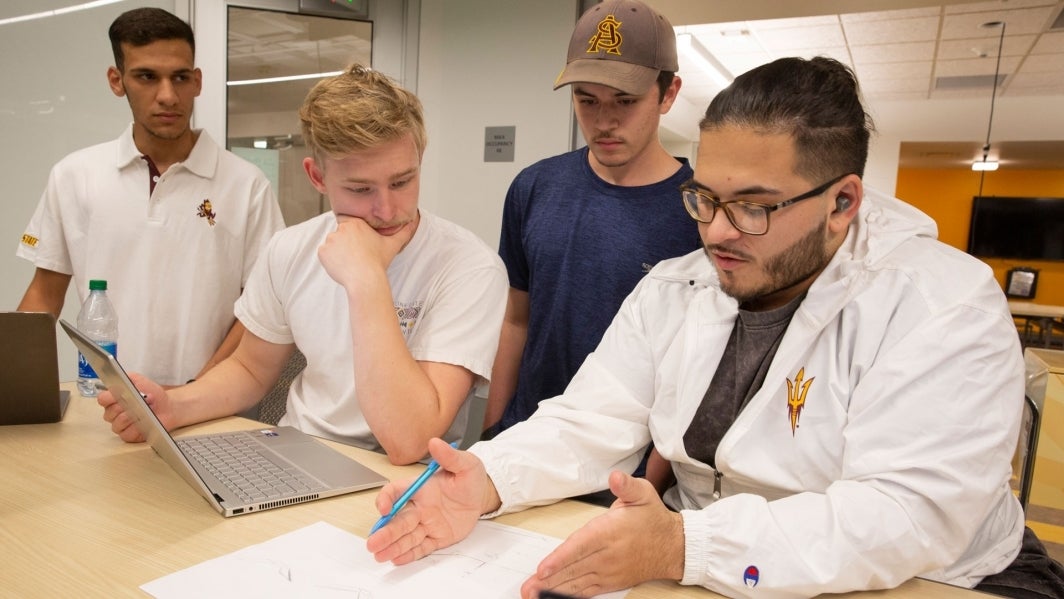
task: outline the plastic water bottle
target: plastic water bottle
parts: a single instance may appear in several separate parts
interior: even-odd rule
[[[77,318],[77,328],[111,354],[117,356],[118,321],[117,315],[106,293],[108,283],[104,280],[89,280],[89,294],[82,306]],[[98,393],[96,384],[99,380],[97,375],[80,351],[78,357],[78,390],[83,397],[95,397]]]

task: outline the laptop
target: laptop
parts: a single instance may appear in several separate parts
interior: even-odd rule
[[[133,420],[157,454],[161,457],[218,512],[227,517],[251,513],[382,486],[388,481],[385,477],[322,443],[313,437],[294,428],[266,426],[262,429],[173,438],[154,414],[117,360],[69,323],[59,320],[60,324],[106,386]]]
[[[70,392],[60,389],[56,340],[55,318],[51,314],[35,312],[0,312],[0,338],[3,342],[0,346],[0,425],[53,423],[62,420],[69,402]]]

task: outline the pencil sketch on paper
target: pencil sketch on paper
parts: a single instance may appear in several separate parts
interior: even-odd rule
[[[511,598],[519,595],[520,586],[534,571],[539,562],[560,543],[559,539],[491,522],[479,522],[470,536],[458,543],[405,566],[377,563],[366,550],[364,539],[324,522],[319,522],[259,544],[254,545],[152,581],[142,586],[142,590],[160,599],[183,598],[188,596],[277,598],[310,596],[331,599],[401,599],[424,596],[440,598],[483,599]],[[628,593],[623,591],[602,596],[617,599]]]

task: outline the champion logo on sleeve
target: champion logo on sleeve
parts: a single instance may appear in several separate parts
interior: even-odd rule
[[[759,569],[753,565],[748,565],[744,571],[743,576],[744,583],[748,588],[755,588],[759,581],[760,575]]]

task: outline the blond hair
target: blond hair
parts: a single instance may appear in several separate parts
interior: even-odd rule
[[[417,97],[383,74],[358,64],[353,64],[341,74],[321,80],[310,90],[299,112],[304,141],[316,159],[320,160],[326,157],[337,159],[358,151],[363,151],[400,138],[407,134],[412,135],[419,157],[423,154],[427,139],[424,123],[422,106]]]

